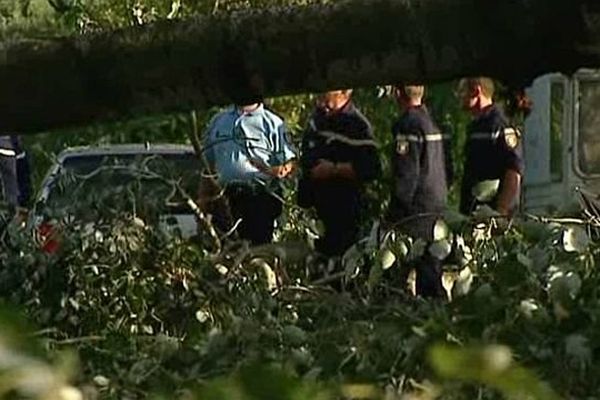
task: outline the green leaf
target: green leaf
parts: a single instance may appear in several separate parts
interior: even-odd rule
[[[572,226],[563,231],[563,244],[565,251],[570,252],[574,252],[583,253],[587,248],[590,242],[590,239],[586,231],[582,227],[578,226]]]
[[[489,202],[495,197],[498,192],[500,180],[496,179],[497,180],[488,180],[482,181],[475,185],[472,189],[472,195],[480,202]]]
[[[468,267],[466,267],[461,270],[456,279],[452,288],[452,298],[456,298],[468,294],[470,290],[473,280],[473,275],[471,269]]]
[[[409,253],[407,257],[408,260],[415,260],[419,258],[423,255],[427,248],[427,243],[425,240],[421,239],[417,239],[417,240],[413,242],[411,247],[410,248]]]
[[[533,317],[534,313],[538,311],[539,307],[537,303],[534,299],[525,299],[520,302],[518,309],[521,314],[527,318],[530,319]]]
[[[500,215],[497,211],[493,209],[489,206],[484,204],[485,205],[478,205],[476,209],[473,213],[475,217],[484,219],[488,218],[499,217]]]
[[[456,232],[460,231],[465,223],[469,222],[469,218],[462,214],[452,210],[445,210],[443,217],[444,220],[452,231]]]
[[[379,254],[380,261],[382,270],[386,270],[392,267],[396,261],[396,257],[392,251],[388,249],[383,249]]]
[[[429,253],[433,256],[439,260],[443,260],[450,254],[452,249],[451,245],[447,239],[444,239],[433,242],[429,247]]]
[[[565,338],[565,351],[566,355],[574,361],[581,368],[585,367],[591,364],[592,360],[592,352],[589,346],[589,340],[584,336],[580,334],[571,334]]]
[[[449,227],[443,219],[438,219],[435,224],[434,226],[433,233],[433,241],[440,241],[448,238],[450,234],[450,230]]]
[[[551,299],[562,304],[564,306],[568,305],[578,295],[582,285],[581,279],[577,273],[573,271],[565,271],[553,265],[549,270],[550,277],[547,286]]]
[[[297,326],[293,325],[286,325],[283,329],[283,333],[282,331],[284,341],[294,346],[299,346],[305,343],[307,339],[307,335],[304,330],[303,330]]]
[[[553,390],[545,383],[541,381],[530,371],[516,364],[508,347],[499,345],[475,346],[463,348],[453,347],[443,344],[439,344],[432,347],[429,352],[429,360],[434,369],[442,378],[451,379],[487,385],[498,390],[508,398],[522,398],[542,400],[558,400],[559,398]]]

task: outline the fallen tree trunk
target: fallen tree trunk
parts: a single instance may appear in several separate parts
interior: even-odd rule
[[[152,113],[186,110],[224,104],[243,94],[261,93],[270,96],[381,84],[402,80],[432,82],[479,74],[492,76],[520,86],[542,73],[553,71],[571,72],[581,66],[600,66],[600,5],[597,0],[522,0],[500,1],[463,0],[349,0],[331,5],[252,11],[180,21],[169,21],[90,36],[53,39],[6,40],[0,47],[0,131],[33,132],[109,119],[121,119]]]

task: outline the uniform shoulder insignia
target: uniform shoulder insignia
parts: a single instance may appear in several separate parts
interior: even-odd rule
[[[403,156],[407,154],[409,150],[409,142],[407,138],[402,135],[398,135],[396,138],[396,150],[397,154]]]
[[[512,149],[516,148],[519,144],[521,135],[519,130],[515,128],[511,127],[506,127],[503,131],[505,143],[506,143],[507,147]]]

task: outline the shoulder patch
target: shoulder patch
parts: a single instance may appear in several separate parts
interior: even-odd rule
[[[396,139],[396,153],[402,156],[406,155],[408,153],[409,149],[409,143],[408,139],[399,135]]]
[[[512,127],[508,127],[503,129],[503,131],[505,143],[506,143],[507,147],[512,149],[516,148],[519,144],[521,135],[518,129]]]

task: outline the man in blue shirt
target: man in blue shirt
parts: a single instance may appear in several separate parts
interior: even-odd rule
[[[25,209],[29,200],[30,190],[30,185],[29,166],[26,152],[24,151],[20,137],[17,135],[2,135],[0,138],[0,191],[1,199],[6,202],[13,211],[19,211]]]
[[[234,221],[241,220],[237,228],[240,237],[249,241],[253,244],[262,244],[271,242],[274,228],[274,221],[282,212],[282,202],[272,194],[280,193],[279,180],[288,176],[292,171],[296,155],[287,137],[285,124],[280,117],[264,107],[261,97],[243,102],[247,104],[231,106],[215,116],[209,124],[204,143],[204,154],[212,171],[217,175],[217,180],[225,189],[225,194]],[[224,231],[228,230],[220,216],[215,216],[215,226]]]

